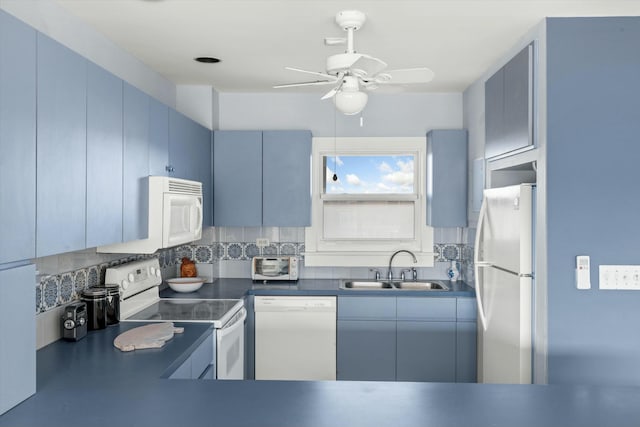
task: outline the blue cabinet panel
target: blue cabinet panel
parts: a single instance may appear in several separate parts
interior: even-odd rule
[[[0,207],[0,251],[0,264],[26,259],[35,258],[36,210],[36,30],[0,10]]]
[[[86,247],[93,247],[122,241],[122,209],[123,131],[123,81],[93,63],[88,63],[87,112],[87,192],[86,208],[87,210]]]
[[[0,415],[35,393],[36,389],[36,329],[34,309],[36,277],[34,264],[6,270],[0,270],[0,334],[2,341],[0,348]]]
[[[477,326],[476,322],[470,321],[458,321],[456,325],[456,369],[455,382],[477,382]]]
[[[213,148],[214,176],[214,218],[216,226],[261,226],[262,222],[262,131],[215,131]]]
[[[456,345],[456,322],[408,321],[397,321],[397,381],[455,382]]]
[[[396,319],[396,297],[379,297],[374,296],[370,297],[338,297],[337,319],[376,319],[374,320]]]
[[[397,297],[397,318],[403,320],[443,320],[456,321],[456,298],[432,298],[410,297]]]
[[[158,176],[169,176],[167,169],[169,165],[169,107],[150,97],[149,120],[149,175]]]
[[[458,298],[457,303],[456,310],[457,314],[456,316],[458,320],[466,320],[475,321],[477,317],[477,303],[475,298]]]
[[[212,148],[211,131],[173,109],[169,109],[169,163],[172,169],[171,175],[180,178],[197,181],[203,183],[203,226],[213,226],[213,187],[212,164]]]
[[[427,178],[427,225],[435,227],[467,227],[467,178],[468,162],[467,131],[462,129],[454,130],[432,130],[427,135],[427,153],[428,157]]]
[[[86,109],[87,61],[67,48],[38,32],[37,39],[37,232],[37,257],[77,250],[85,248],[85,229],[86,217],[85,213],[86,191]]]
[[[123,242],[148,238],[148,185],[149,157],[149,119],[150,97],[129,84],[124,83],[124,146],[123,169]]]
[[[279,226],[302,227],[311,225],[311,197],[310,168],[312,135],[310,131],[304,130],[296,130],[292,131],[263,131],[263,187],[262,210],[262,224],[266,226]]]
[[[337,320],[337,380],[346,380],[394,381],[396,377],[396,320]]]

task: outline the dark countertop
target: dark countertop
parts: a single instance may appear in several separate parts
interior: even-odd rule
[[[437,280],[445,283],[452,288],[447,291],[393,290],[386,289],[374,290],[358,290],[340,289],[340,280],[324,279],[303,279],[293,282],[284,281],[263,283],[241,278],[236,279],[220,278],[211,283],[206,283],[198,291],[189,293],[178,293],[167,287],[161,291],[160,296],[164,298],[178,298],[239,299],[247,295],[323,295],[358,296],[369,295],[447,297],[475,297],[475,290],[462,281],[453,282]]]
[[[112,341],[120,332],[141,324],[123,323],[90,334],[78,343],[58,341],[38,351],[37,394],[0,417],[0,426],[65,426],[69,427],[168,426],[294,426],[298,427],[313,426],[501,426],[637,426],[640,419],[640,387],[547,386],[419,383],[353,382],[168,380],[161,378],[204,339],[209,330],[207,325],[185,324],[185,334],[177,335],[162,348],[123,353],[113,347]]]

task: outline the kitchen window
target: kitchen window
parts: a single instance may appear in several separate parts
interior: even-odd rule
[[[392,252],[399,249],[409,249],[417,255],[421,266],[433,266],[433,230],[426,225],[425,169],[426,165],[426,138],[390,138],[386,137],[364,138],[313,138],[312,193],[312,226],[305,230],[305,266],[385,266]]]

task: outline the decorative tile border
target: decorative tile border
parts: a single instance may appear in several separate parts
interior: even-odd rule
[[[162,268],[170,267],[176,264],[176,250],[172,248],[160,251],[151,255],[131,255],[124,258],[76,270],[53,275],[47,275],[41,276],[39,282],[36,286],[35,307],[36,314],[50,310],[73,301],[79,300],[82,291],[87,288],[97,286],[104,283],[105,274],[107,268],[133,261],[157,257]],[[187,246],[183,252],[191,255],[197,250]],[[204,247],[209,249],[209,255],[211,252],[211,247]]]
[[[223,260],[221,261],[234,260],[249,260],[253,257],[262,255],[267,256],[281,255],[300,256],[304,251],[304,244],[293,242],[273,242],[266,246],[261,248],[257,246],[254,242],[223,242],[221,243],[215,243],[212,245],[214,253],[212,257],[212,261]]]

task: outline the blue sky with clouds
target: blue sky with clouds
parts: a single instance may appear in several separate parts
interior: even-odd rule
[[[414,189],[414,157],[410,155],[397,155],[393,156],[340,156],[336,157],[326,156],[326,194],[347,194],[412,193]],[[338,181],[334,182],[332,178],[335,170],[338,176]]]

